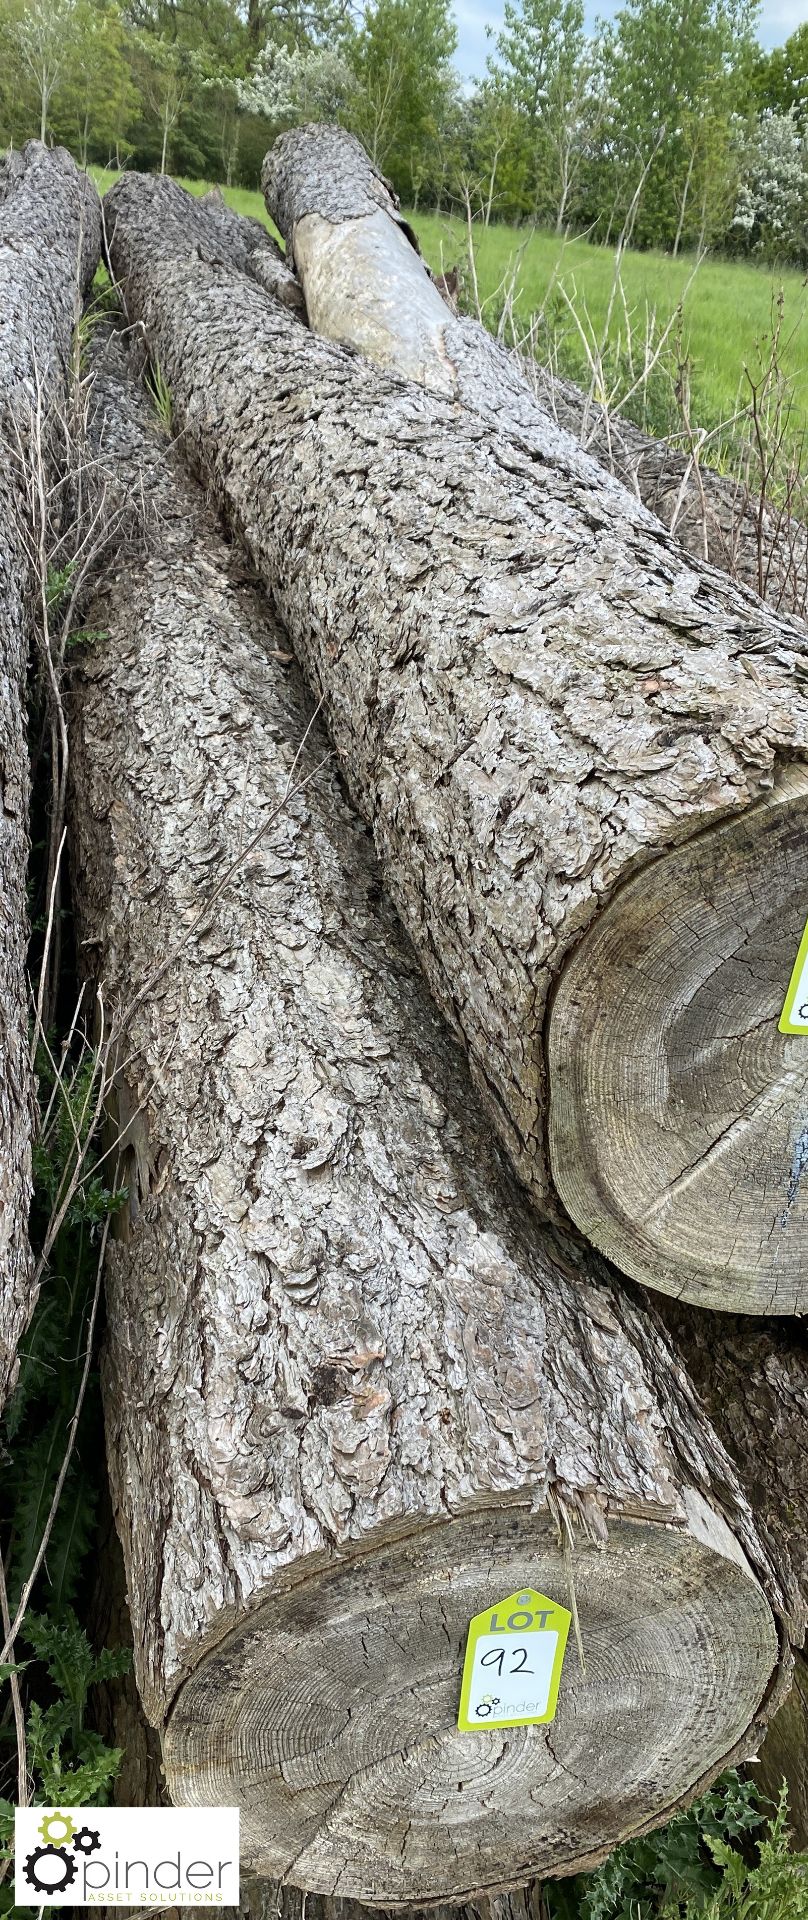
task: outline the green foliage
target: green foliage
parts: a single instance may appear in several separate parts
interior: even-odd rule
[[[90,1049],[80,1047],[74,1060],[66,1049],[58,1071],[56,1035],[38,1050],[37,1068],[42,1121],[34,1150],[34,1198],[31,1222],[32,1244],[42,1245],[55,1209],[65,1210],[50,1256],[36,1313],[21,1346],[18,1382],[0,1427],[0,1546],[4,1555],[12,1616],[37,1557],[64,1459],[86,1355],[89,1306],[96,1279],[99,1233],[125,1196],[105,1183],[102,1167],[92,1165],[90,1141],[94,1122],[96,1061]],[[34,1799],[41,1804],[99,1804],[106,1800],[122,1757],[84,1724],[91,1686],[124,1670],[129,1656],[108,1652],[95,1657],[71,1604],[80,1597],[93,1541],[97,1500],[97,1462],[102,1453],[97,1381],[92,1374],[44,1561],[35,1586],[41,1613],[27,1614],[18,1639],[31,1649],[32,1658],[14,1664],[22,1679],[28,1767],[34,1778]],[[10,1838],[17,1762],[14,1722],[5,1708],[11,1672],[7,1665],[0,1672],[0,1848]],[[10,1888],[1,1884],[0,1914],[13,1910]],[[54,598],[65,595],[66,581],[54,577]],[[78,1158],[83,1155],[80,1181],[75,1183]]]
[[[640,195],[631,217],[634,240],[641,245],[681,247],[712,239],[726,230],[734,208],[732,116],[743,111],[749,98],[754,60],[754,27],[759,0],[652,0],[627,0],[602,42],[603,79],[610,106],[604,131],[616,189],[612,218],[615,228],[626,220],[641,181]]]
[[[693,1806],[653,1834],[619,1847],[596,1873],[545,1887],[546,1920],[808,1920],[808,1856],[792,1853],[789,1843],[787,1797],[784,1783],[777,1808],[766,1813],[754,1784],[729,1771]]]
[[[758,1859],[751,1864],[721,1837],[707,1835],[706,1840],[716,1868],[722,1874],[721,1885],[702,1909],[704,1920],[808,1920],[808,1855],[794,1855],[789,1848],[787,1792],[784,1783],[774,1818],[758,1844]],[[663,1920],[689,1920],[697,1909],[680,1907],[669,1907]]]
[[[69,598],[71,583],[75,569],[74,561],[68,561],[63,567],[59,568],[49,565],[47,571],[45,595],[47,609],[49,616],[55,616],[61,611]]]
[[[50,1704],[44,1708],[35,1700],[28,1713],[28,1747],[30,1764],[40,1780],[42,1804],[57,1802],[67,1805],[104,1804],[121,1760],[120,1751],[107,1748],[98,1735],[84,1725],[91,1686],[109,1681],[129,1671],[131,1659],[128,1649],[106,1650],[96,1657],[74,1612],[70,1608],[58,1617],[28,1615],[23,1636],[45,1669],[51,1690]]]
[[[756,103],[763,108],[768,107],[782,113],[795,112],[803,132],[808,131],[808,20],[791,35],[782,48],[775,48],[769,54],[760,56],[755,72],[754,81]]]
[[[451,65],[457,35],[448,0],[375,0],[366,6],[363,23],[348,45],[349,60],[356,78],[356,89],[347,102],[346,116],[377,164],[394,178],[401,194],[414,206],[425,193],[432,198],[441,179],[443,137],[457,85]]]
[[[625,0],[613,19],[590,26],[583,0],[507,0],[485,73],[467,90],[455,69],[456,35],[451,0],[360,0],[355,10],[334,0],[163,0],[0,0],[0,144],[44,132],[70,146],[82,163],[159,170],[250,186],[257,184],[263,153],[280,130],[298,119],[338,118],[355,130],[410,206],[470,205],[484,218],[535,219],[553,226],[591,230],[608,243],[627,223],[641,247],[745,246],[736,217],[742,152],[753,145],[762,109],[795,113],[802,135],[808,134],[808,29],[800,26],[784,46],[765,55],[755,39],[760,0]],[[808,236],[796,216],[782,236],[781,258],[808,259]],[[797,161],[808,177],[808,146]]]
[[[101,1171],[84,1162],[81,1181],[71,1196],[51,1256],[34,1319],[21,1344],[18,1382],[0,1430],[0,1461],[3,1467],[1,1520],[5,1537],[12,1606],[32,1569],[61,1466],[83,1364],[88,1308],[95,1280],[99,1232],[105,1219],[122,1205],[125,1195],[107,1186]],[[51,1048],[40,1047],[37,1063],[41,1110],[47,1118],[33,1149],[34,1192],[32,1239],[41,1245],[52,1215],[68,1196],[79,1153],[85,1153],[94,1114],[95,1059],[90,1049],[58,1076]],[[58,1610],[75,1597],[95,1521],[95,1483],[83,1475],[81,1429],[48,1547],[46,1575],[48,1606]],[[100,1426],[95,1390],[88,1395],[83,1429],[88,1439]]]
[[[87,350],[95,328],[121,312],[121,303],[118,289],[112,281],[104,265],[100,264],[94,277],[91,294],[85,304],[79,320],[77,330],[83,371],[85,370]]]
[[[509,104],[517,116],[508,143],[520,150],[520,197],[525,209],[541,220],[560,226],[573,213],[585,154],[591,137],[594,107],[591,91],[591,58],[584,39],[584,0],[505,0],[503,29],[496,39],[496,55],[488,63],[494,85],[480,129],[480,149],[486,142],[485,118],[494,117],[501,122],[500,98]]]
[[[145,385],[155,410],[161,423],[167,432],[171,431],[173,412],[173,404],[170,386],[163,373],[158,360],[154,358],[150,364],[145,377]]]
[[[128,1673],[132,1658],[127,1649],[107,1650],[96,1656],[75,1614],[69,1608],[58,1617],[28,1615],[23,1636],[34,1652],[34,1662],[19,1663],[16,1672],[34,1666],[36,1693],[29,1701],[26,1714],[26,1742],[28,1770],[33,1779],[32,1804],[71,1807],[106,1805],[123,1756],[120,1749],[107,1747],[99,1735],[85,1725],[91,1687]],[[9,1860],[13,1846],[14,1802],[8,1797],[0,1800],[0,1862]],[[12,1740],[12,1731],[6,1724],[0,1728],[0,1762],[12,1775],[14,1762],[4,1760]],[[0,1884],[0,1915],[14,1912],[12,1888]],[[0,1668],[0,1681],[7,1675]]]

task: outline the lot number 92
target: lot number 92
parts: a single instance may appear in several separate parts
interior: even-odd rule
[[[463,1672],[458,1726],[463,1732],[551,1722],[555,1717],[562,1668],[571,1614],[564,1608],[533,1589],[525,1588],[474,1617],[470,1624]]]

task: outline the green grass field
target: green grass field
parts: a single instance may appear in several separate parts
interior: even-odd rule
[[[626,252],[622,265],[623,299],[613,302],[611,345],[626,378],[626,306],[640,359],[649,315],[655,315],[657,332],[664,327],[684,296],[681,335],[690,366],[695,424],[710,428],[732,416],[740,397],[748,398],[744,366],[755,376],[761,352],[767,358],[774,306],[782,290],[784,361],[794,389],[793,429],[808,429],[808,282],[796,271],[773,272],[747,263],[706,259],[694,274],[693,257],[674,258],[659,252]],[[542,231],[525,236],[511,227],[495,226],[474,230],[478,288],[490,323],[495,325],[502,299],[498,292],[517,266],[516,312],[521,323],[544,311],[548,324],[544,337],[548,358],[552,341],[561,371],[588,382],[586,359],[579,332],[558,285],[563,286],[583,323],[587,314],[597,338],[601,339],[614,281],[613,251],[579,239],[567,241]],[[445,215],[419,214],[412,217],[428,262],[435,270],[467,262],[468,248],[465,222]],[[223,188],[226,200],[238,211],[268,221],[260,193]],[[185,180],[181,183],[194,193],[206,192],[206,183]],[[101,189],[115,177],[96,170],[95,177]],[[665,418],[647,419],[652,430],[665,431]]]

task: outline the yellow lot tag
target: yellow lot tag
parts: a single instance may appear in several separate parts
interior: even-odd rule
[[[779,1023],[779,1031],[788,1034],[808,1034],[808,925],[806,925],[794,966]]]
[[[462,1732],[551,1722],[555,1718],[560,1680],[571,1616],[566,1609],[532,1589],[522,1589],[478,1614],[470,1622],[463,1672],[458,1725]]]

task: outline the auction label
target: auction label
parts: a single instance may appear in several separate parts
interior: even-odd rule
[[[808,1034],[808,923],[804,932],[791,976],[779,1024],[779,1031],[788,1034]]]
[[[571,1618],[570,1612],[537,1591],[525,1588],[490,1606],[470,1621],[462,1680],[458,1726],[462,1732],[551,1722],[555,1717],[562,1668]]]

